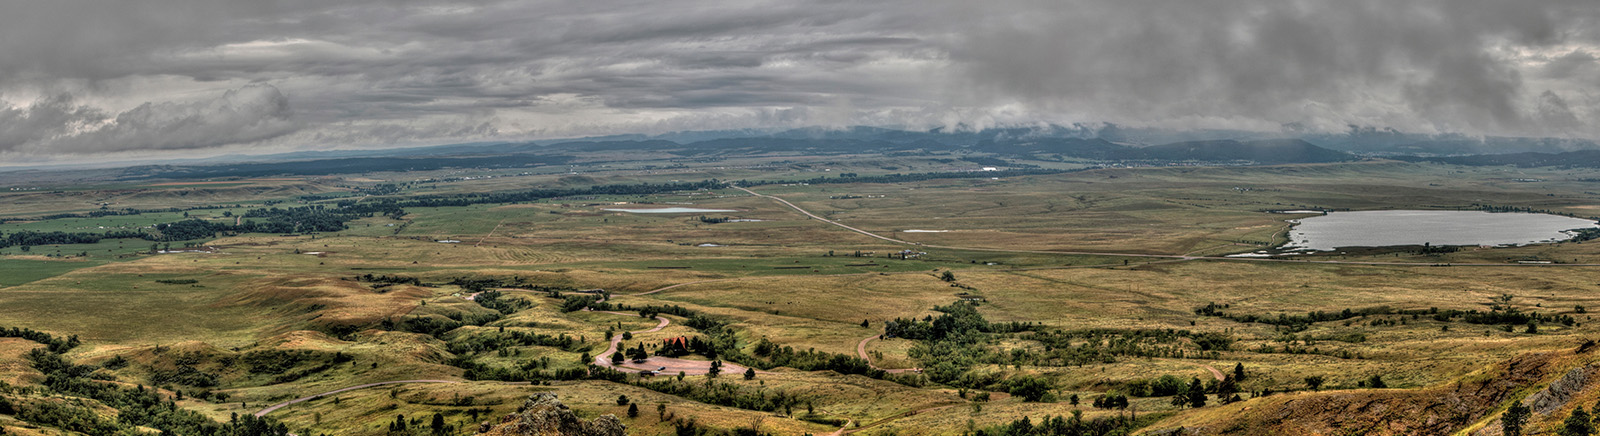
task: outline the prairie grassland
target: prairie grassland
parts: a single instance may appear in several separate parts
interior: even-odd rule
[[[20,285],[38,280],[56,276],[72,271],[101,264],[102,262],[89,261],[80,259],[56,259],[31,256],[10,256],[6,258],[0,258],[0,287]]]
[[[257,204],[270,200],[291,200],[301,196],[343,191],[324,180],[271,180],[257,182],[244,186],[113,186],[102,189],[70,189],[11,192],[0,193],[0,204],[9,205],[0,210],[0,217],[33,217],[58,213],[79,213],[98,210],[103,206],[112,209],[154,209],[208,205]]]
[[[1577,306],[1600,308],[1600,268],[1371,266],[1202,260],[1165,263],[1144,259],[912,247],[879,241],[813,220],[771,200],[720,189],[712,193],[413,209],[403,220],[375,217],[355,221],[347,231],[311,236],[245,235],[209,241],[219,252],[127,256],[150,245],[143,241],[108,241],[80,246],[34,247],[32,254],[91,252],[87,260],[37,260],[6,249],[0,263],[0,326],[30,327],[86,340],[70,357],[89,364],[124,355],[136,365],[113,373],[123,382],[141,383],[183,353],[205,356],[197,366],[216,373],[231,401],[180,403],[220,418],[294,398],[367,382],[425,378],[462,380],[446,342],[504,330],[581,337],[593,355],[605,349],[604,333],[648,329],[655,320],[584,311],[562,313],[559,299],[510,290],[504,298],[531,301],[533,306],[492,322],[434,336],[374,330],[382,319],[492,313],[443,283],[462,277],[520,278],[528,283],[610,291],[619,305],[675,304],[727,320],[746,351],[763,338],[784,346],[850,355],[890,319],[924,317],[966,295],[984,299],[978,310],[991,322],[1029,322],[1055,329],[1174,329],[1227,334],[1232,349],[1187,359],[1126,357],[1079,366],[979,365],[979,373],[1046,376],[1062,397],[1077,393],[1083,401],[1168,373],[1187,381],[1243,363],[1251,376],[1244,389],[1300,389],[1305,376],[1325,375],[1331,388],[1350,389],[1374,374],[1401,388],[1438,386],[1520,353],[1571,347],[1595,330]],[[1592,215],[1600,212],[1590,179],[1600,172],[1471,168],[1379,162],[1256,167],[1112,169],[1050,176],[879,184],[772,185],[754,188],[845,224],[924,244],[1002,249],[1208,255],[1255,250],[1281,236],[1285,216],[1263,213],[1272,209],[1515,206]],[[437,412],[462,429],[476,429],[466,410],[487,407],[486,421],[512,411],[532,392],[552,390],[584,417],[625,413],[615,398],[624,394],[641,404],[641,417],[624,420],[637,435],[672,434],[655,414],[655,404],[721,429],[744,427],[760,416],[767,432],[827,434],[835,429],[766,413],[713,406],[616,383],[589,381],[530,386],[481,381],[444,385],[412,385],[356,391],[295,406],[278,413],[296,430],[341,434],[381,434],[397,414],[423,419]],[[880,424],[864,434],[950,434],[1020,418],[1071,414],[1072,405],[1005,398],[975,408],[944,386],[914,387],[861,377],[780,368],[749,382],[730,374],[717,381],[805,395],[819,415]],[[801,179],[848,170],[865,174],[941,170],[951,165],[922,157],[862,159],[814,157],[808,169],[733,168],[762,160],[729,160],[727,168],[653,169],[624,167],[430,184],[406,193],[445,193],[716,178]],[[332,180],[0,195],[6,217],[91,209],[89,205],[240,204],[346,190]],[[1577,324],[1542,323],[1537,334],[1423,316],[1375,315],[1290,329],[1194,315],[1194,308],[1216,301],[1233,314],[1272,315],[1368,308],[1485,310],[1501,294],[1520,310],[1576,317]],[[1568,243],[1423,255],[1400,251],[1318,255],[1322,259],[1449,263],[1542,260],[1600,264],[1600,243]],[[284,382],[224,368],[222,357],[259,350],[310,350],[351,355],[352,361]],[[581,350],[522,346],[465,357],[495,368],[549,357],[553,368],[578,368]],[[603,212],[602,200],[739,210],[705,215],[764,220],[709,224],[696,214],[650,215]],[[182,218],[178,213],[0,225],[2,231],[145,225]],[[913,340],[876,340],[866,348],[876,364],[893,369],[930,365],[911,356]],[[0,381],[37,377],[18,357],[33,343],[0,338]],[[1174,422],[1201,422],[1224,408],[1178,411],[1164,398],[1133,398],[1139,414],[1174,414]],[[998,351],[1043,352],[1047,346],[1020,333],[984,343]],[[674,315],[662,332],[635,335],[628,345],[699,334]],[[375,286],[349,279],[365,273],[418,277],[430,286]],[[337,325],[357,326],[355,333],[335,338],[315,330]],[[890,260],[884,254],[904,249],[928,252],[918,259]],[[218,220],[221,209],[191,212],[191,217]],[[1089,418],[1117,413],[1080,406]],[[162,279],[197,280],[192,284],[157,283]],[[960,286],[939,280],[948,269]],[[631,295],[680,284],[657,294]]]
[[[32,368],[23,356],[32,349],[43,347],[40,344],[20,338],[0,338],[0,382],[16,385],[38,382],[43,379],[43,374]]]

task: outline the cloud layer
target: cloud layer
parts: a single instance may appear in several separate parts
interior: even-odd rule
[[[466,1],[154,0],[138,2],[59,0],[11,4],[0,18],[0,158],[205,150],[317,148],[700,129],[868,124],[922,127],[1032,122],[1097,122],[1195,128],[1344,130],[1349,125],[1392,127],[1408,131],[1599,138],[1600,9],[1582,1],[1403,0],[1277,1],[1024,0],[972,1]]]

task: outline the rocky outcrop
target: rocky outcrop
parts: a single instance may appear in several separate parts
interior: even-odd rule
[[[626,434],[626,426],[614,415],[605,415],[590,421],[582,421],[552,393],[538,393],[530,397],[518,412],[503,417],[497,426],[486,422],[480,425],[479,434],[490,436],[622,436]]]
[[[1586,386],[1588,380],[1595,367],[1591,365],[1577,368],[1570,371],[1544,389],[1529,396],[1523,403],[1535,412],[1542,415],[1551,413],[1563,407]]]
[[[1548,415],[1563,408],[1586,387],[1588,382],[1593,380],[1594,371],[1600,367],[1593,364],[1576,368],[1569,371],[1545,388],[1533,394],[1522,400],[1522,404],[1528,407],[1533,412],[1535,417]],[[1473,432],[1473,436],[1496,436],[1502,434],[1503,427],[1499,418],[1495,418],[1477,431]]]

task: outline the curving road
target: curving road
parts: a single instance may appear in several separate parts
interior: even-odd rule
[[[856,348],[859,357],[868,363],[869,367],[891,373],[920,372],[920,369],[913,368],[911,369],[888,369],[879,367],[874,364],[870,358],[866,350],[867,344],[873,340],[878,339],[883,335],[877,334],[866,338],[860,341]]]
[[[326,396],[356,390],[386,385],[399,384],[424,383],[439,383],[452,384],[461,382],[446,380],[402,380],[400,381],[391,381],[372,383],[348,387],[292,400],[270,406],[255,413],[254,416],[261,417],[280,409],[291,405],[322,398]]]

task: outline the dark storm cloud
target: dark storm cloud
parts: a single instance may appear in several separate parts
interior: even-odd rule
[[[469,1],[153,0],[137,2],[62,0],[7,3],[0,22],[0,156],[90,154],[95,152],[253,147],[299,148],[710,128],[869,124],[919,126],[1108,121],[1126,124],[1271,130],[1284,126],[1341,131],[1351,124],[1421,131],[1597,137],[1600,67],[1596,59],[1599,9],[1583,1],[1406,0],[1276,1],[1020,0],[972,1]]]

